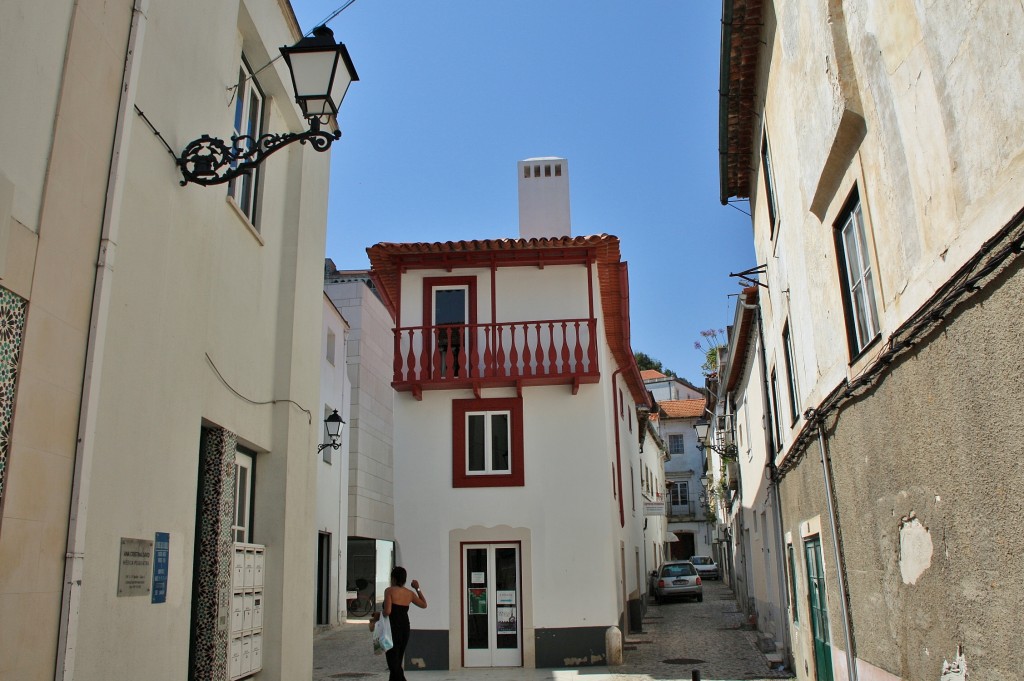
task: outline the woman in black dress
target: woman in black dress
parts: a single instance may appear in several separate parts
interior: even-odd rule
[[[389,681],[406,681],[403,669],[404,656],[410,633],[410,623],[408,614],[410,603],[425,609],[427,604],[417,580],[411,580],[412,591],[405,587],[407,572],[403,567],[395,567],[391,574],[391,586],[384,591],[383,615],[389,618],[394,646],[385,653],[390,674]],[[370,621],[370,629],[372,630],[380,614],[375,612]]]

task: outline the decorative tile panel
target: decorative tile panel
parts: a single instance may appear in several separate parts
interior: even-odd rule
[[[206,433],[201,453],[199,501],[200,525],[199,550],[194,559],[194,568],[197,574],[195,599],[196,607],[193,616],[193,648],[191,678],[204,681],[214,681],[228,678],[229,617],[231,609],[233,541],[231,529],[235,503],[234,468],[237,439],[235,434],[223,429],[209,429]]]
[[[0,286],[0,503],[4,497],[11,428],[15,399],[15,392],[27,310],[27,301]]]

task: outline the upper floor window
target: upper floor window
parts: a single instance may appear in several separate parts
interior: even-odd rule
[[[778,404],[779,400],[779,395],[777,375],[776,367],[772,367],[770,374],[770,382],[772,409],[771,416],[773,421],[772,432],[775,450],[780,451],[782,447],[782,438]]]
[[[453,487],[505,486],[522,486],[524,481],[522,401],[518,398],[453,400]]]
[[[782,331],[783,348],[785,365],[789,395],[789,404],[790,408],[791,424],[795,424],[799,417],[800,411],[799,405],[800,403],[796,372],[794,361],[795,356],[792,343],[792,338],[788,321]]]
[[[671,455],[684,454],[684,436],[681,434],[672,434],[668,436],[669,442],[669,454]]]
[[[432,277],[424,279],[424,321],[430,328],[426,340],[428,361],[439,376],[464,376],[469,363],[471,332],[469,325],[475,323],[475,277]],[[433,360],[434,344],[436,344],[436,361]]]
[[[671,506],[688,506],[689,502],[688,493],[688,481],[676,481],[671,488]]]
[[[233,135],[242,138],[236,144],[247,149],[254,147],[259,137],[263,133],[264,103],[265,98],[247,62],[243,56],[239,71],[237,89],[235,93],[235,112],[233,124]],[[228,194],[254,227],[257,225],[258,188],[260,172],[258,168],[228,182]]]
[[[848,340],[851,356],[858,356],[880,332],[875,296],[874,273],[871,264],[861,204],[855,191],[835,224],[835,237],[844,306],[846,315]]]
[[[327,334],[326,349],[326,359],[333,367],[335,364],[336,340],[336,335],[333,331],[329,329]]]
[[[251,528],[252,506],[252,499],[254,486],[253,475],[254,456],[248,451],[238,448],[235,454],[235,463],[234,467],[235,475],[235,508],[232,526],[233,542],[248,543],[252,541]]]
[[[763,128],[761,148],[761,158],[763,169],[763,176],[769,220],[770,238],[774,237],[777,221],[777,211],[775,187],[767,131],[767,127]]]

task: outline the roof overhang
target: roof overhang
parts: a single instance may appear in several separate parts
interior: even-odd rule
[[[730,197],[749,198],[750,172],[754,129],[758,58],[760,53],[763,24],[762,12],[763,0],[723,0],[720,65],[719,140],[720,172],[720,200],[724,206]]]

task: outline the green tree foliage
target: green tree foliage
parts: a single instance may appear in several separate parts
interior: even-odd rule
[[[642,352],[636,352],[635,357],[638,365],[641,371],[646,370],[656,370],[669,377],[677,377],[676,373],[670,369],[664,368],[662,362]]]

